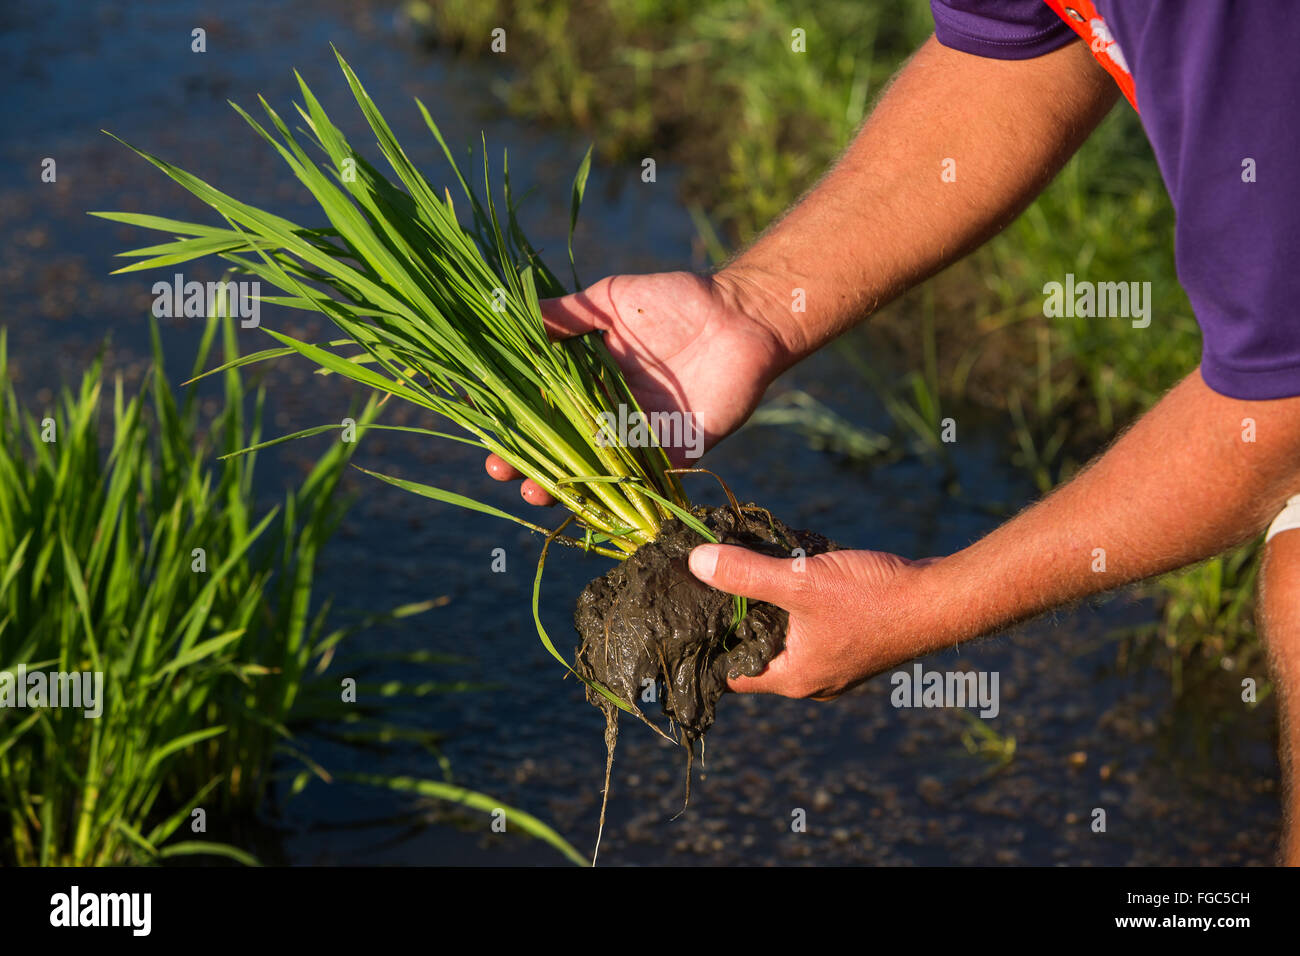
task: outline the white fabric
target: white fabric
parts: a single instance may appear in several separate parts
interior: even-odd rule
[[[1266,542],[1283,531],[1300,529],[1300,494],[1289,499],[1287,504],[1268,529],[1266,536]]]

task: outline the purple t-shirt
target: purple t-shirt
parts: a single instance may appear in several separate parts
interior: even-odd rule
[[[1208,386],[1230,397],[1259,400],[1300,395],[1300,52],[1300,16],[1285,4],[1220,0],[1093,0],[1135,82],[1140,115],[1176,211],[1175,255],[1179,279],[1188,295],[1203,334],[1202,375]],[[938,41],[949,48],[1002,60],[1041,56],[1078,37],[1042,0],[931,0]]]

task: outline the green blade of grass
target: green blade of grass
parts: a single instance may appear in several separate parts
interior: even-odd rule
[[[388,777],[370,774],[345,774],[342,779],[363,784],[415,794],[461,805],[471,809],[490,814],[504,810],[508,826],[512,821],[525,833],[550,845],[578,866],[587,866],[587,862],[575,848],[552,828],[533,815],[514,807],[507,805],[488,795],[462,787],[438,781],[396,776]]]

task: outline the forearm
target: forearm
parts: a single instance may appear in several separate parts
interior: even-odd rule
[[[835,551],[807,558],[806,566],[733,546],[703,545],[691,552],[690,567],[699,580],[726,591],[777,604],[791,612],[785,649],[760,676],[730,678],[732,690],[826,699],[901,663],[1007,627],[1052,608],[1207,558],[1260,532],[1300,487],[1300,398],[1251,402],[1229,399],[1207,388],[1197,369],[1080,475],[970,547],[944,558],[916,562],[868,549]]]
[[[947,49],[931,38],[899,73],[846,153],[815,189],[717,277],[782,339],[791,365],[913,285],[961,257],[1011,221],[1051,179],[1115,102],[1115,88],[1081,43],[1073,43],[1051,54],[1025,61],[991,60]],[[954,160],[954,182],[942,178],[946,159]],[[796,289],[803,292],[804,311],[795,311]]]
[[[980,541],[926,569],[926,603],[920,628],[932,635],[934,648],[995,631],[1048,609],[1206,559],[1260,532],[1293,494],[1300,492],[1300,398],[1252,402],[1228,399],[1205,386],[1198,370],[1182,382],[1084,472]],[[1254,421],[1253,433],[1247,430],[1246,418]]]

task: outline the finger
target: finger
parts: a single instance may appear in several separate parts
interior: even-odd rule
[[[543,506],[550,506],[556,504],[556,500],[543,488],[530,479],[523,482],[521,488],[521,495],[525,501],[532,505]]]
[[[740,676],[728,678],[727,685],[730,690],[737,693],[770,694],[782,695],[786,675],[784,663],[785,654],[778,654],[768,665],[764,671],[755,676]]]
[[[691,457],[687,448],[678,445],[670,444],[663,448],[673,468],[691,468],[699,466],[699,456]]]
[[[773,658],[762,672],[755,676],[735,676],[728,679],[728,689],[738,693],[769,694],[799,699],[809,699],[817,701],[830,701],[839,695],[819,696],[810,696],[804,683],[796,679],[798,675],[794,673],[790,655],[784,651]]]
[[[609,294],[609,279],[606,278],[582,291],[561,297],[541,300],[540,304],[542,317],[549,336],[553,339],[564,339],[595,330],[607,328],[609,311],[612,306]]]
[[[754,677],[742,676],[730,677],[727,683],[730,690],[739,693],[772,694],[821,702],[833,701],[839,697],[839,693],[823,695],[810,695],[805,688],[796,683],[793,679],[794,675],[789,664],[789,655],[783,651],[771,660],[764,671]]]
[[[807,571],[794,571],[793,560],[770,557],[736,546],[705,544],[694,548],[689,557],[689,569],[701,581],[726,592],[773,603],[790,610],[795,610],[799,604],[800,577]]]
[[[515,468],[495,454],[490,454],[487,459],[485,465],[488,474],[493,478],[500,481],[511,481],[523,478],[522,474]],[[541,506],[549,506],[555,504],[556,500],[543,488],[529,478],[522,482],[520,493],[524,500],[530,504]]]
[[[517,480],[523,477],[520,472],[496,454],[489,454],[485,463],[486,470],[493,479],[500,481],[508,481]]]

